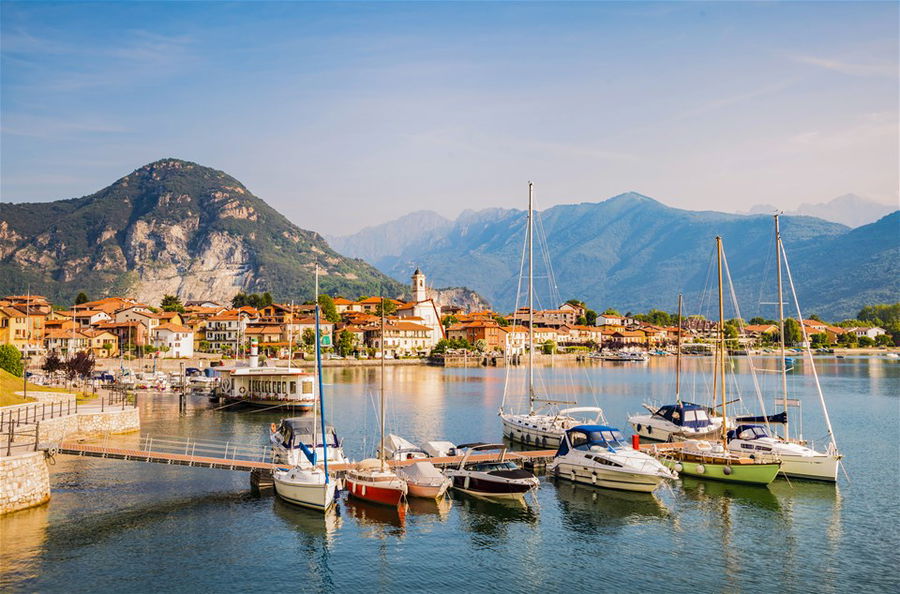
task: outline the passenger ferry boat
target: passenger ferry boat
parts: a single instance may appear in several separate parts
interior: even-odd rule
[[[316,402],[315,385],[316,375],[299,369],[270,367],[258,367],[257,344],[252,342],[249,367],[238,367],[222,371],[223,378],[217,390],[217,395],[228,403],[240,403],[259,408],[282,408],[295,411],[312,410]]]

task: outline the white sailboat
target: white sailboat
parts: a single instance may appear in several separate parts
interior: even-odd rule
[[[798,319],[803,320],[780,233],[779,214],[774,215],[775,224],[775,241],[777,257],[777,289],[779,316],[779,330],[781,398],[775,401],[783,408],[779,415],[755,417],[738,417],[735,429],[729,432],[729,450],[746,454],[762,460],[782,460],[780,474],[787,477],[836,482],[839,463],[842,457],[837,447],[827,408],[817,374],[805,326],[800,323],[805,351],[814,379],[826,426],[828,443],[824,452],[817,451],[810,447],[799,432],[796,438],[790,438],[788,407],[799,404],[798,400],[788,398],[787,381],[787,360],[785,356],[784,329],[784,312],[782,266],[783,260],[790,285]],[[772,424],[784,424],[784,437],[777,436],[771,428]]]
[[[325,511],[333,505],[338,488],[337,482],[328,475],[328,439],[322,439],[322,467],[317,466],[317,447],[318,443],[315,419],[316,412],[314,407],[313,438],[310,444],[298,444],[305,456],[299,460],[297,465],[285,470],[277,470],[272,473],[276,494],[287,501],[305,507]],[[317,371],[319,386],[319,417],[321,421],[321,429],[323,436],[327,435],[327,426],[325,420],[325,413],[321,357],[320,314],[320,307],[318,303],[318,264],[316,268],[315,285],[316,304],[315,311],[315,332]]]
[[[526,239],[528,250],[528,310],[529,314],[528,333],[528,357],[527,361],[529,409],[527,413],[514,413],[504,409],[506,394],[499,410],[503,431],[503,436],[508,439],[528,446],[554,448],[559,446],[566,431],[581,424],[605,422],[602,409],[595,407],[577,407],[558,410],[558,405],[575,404],[574,402],[549,399],[537,395],[534,382],[534,288],[533,238],[534,234],[533,184],[529,182],[529,195]],[[580,419],[572,416],[577,414],[594,416]]]

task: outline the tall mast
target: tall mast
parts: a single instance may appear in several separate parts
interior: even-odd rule
[[[722,437],[723,443],[726,439],[727,435],[726,387],[725,386],[725,364],[726,358],[724,322],[723,276],[722,267],[722,241],[720,236],[716,236],[717,252],[718,293],[719,313],[719,345],[720,367],[721,400],[722,406]]]
[[[321,425],[321,432],[323,444],[323,460],[326,485],[329,481],[328,470],[327,439],[325,417],[322,370],[321,347],[320,324],[319,285],[319,268],[316,262],[315,273],[315,324],[316,358],[319,399],[319,414]],[[313,443],[313,452],[315,453],[317,439],[316,432],[315,406],[314,404]]]
[[[775,245],[777,261],[777,300],[779,320],[780,369],[781,373],[782,397],[783,411],[787,413],[788,402],[787,398],[786,363],[785,359],[786,355],[784,331],[785,327],[784,318],[782,276],[782,259],[779,214],[774,214],[775,230]],[[785,424],[785,437],[789,436],[787,415],[786,413]]]
[[[294,301],[291,300],[289,317],[288,332],[289,343],[288,346],[289,354],[288,363],[288,369],[291,370],[293,351],[292,353],[293,338],[293,334],[292,334],[294,322]],[[316,287],[315,291],[318,295],[318,266],[316,263]],[[317,303],[316,301],[318,310],[318,300]]]
[[[682,294],[679,294],[678,299],[677,343],[676,360],[676,403],[680,405],[680,384],[681,362],[681,332],[682,322]]]
[[[528,363],[529,385],[529,402],[530,414],[534,412],[534,372],[533,365],[534,343],[533,329],[534,321],[533,298],[533,183],[529,181],[528,187],[529,191],[528,214],[528,240],[529,262],[528,293],[529,323],[529,354]]]
[[[379,456],[381,463],[381,470],[384,471],[385,467],[385,417],[384,394],[385,356],[385,307],[384,298],[382,294],[381,299],[381,338],[380,393],[380,439]]]

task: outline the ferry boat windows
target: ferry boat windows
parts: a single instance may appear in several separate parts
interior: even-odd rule
[[[312,381],[303,381],[302,384],[302,393],[305,394],[312,394],[313,392],[313,385]]]
[[[296,381],[291,381],[290,384],[290,392],[288,393],[295,394],[296,392]]]

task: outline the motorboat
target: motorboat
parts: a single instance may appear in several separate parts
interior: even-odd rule
[[[423,449],[417,446],[404,438],[394,434],[388,434],[383,443],[382,448],[386,459],[397,461],[416,459],[424,459],[429,457],[429,454]]]
[[[577,407],[559,410],[556,414],[534,412],[519,414],[502,413],[501,418],[504,437],[512,441],[535,447],[552,448],[559,447],[563,436],[568,429],[587,423],[599,423],[605,421],[602,409],[598,407]],[[573,415],[582,415],[581,419]],[[583,418],[589,414],[590,418]]]
[[[430,461],[423,460],[407,465],[400,466],[395,469],[398,475],[407,482],[408,496],[414,497],[438,500],[444,496],[451,483],[450,479],[439,471]]]
[[[644,404],[648,412],[629,416],[628,421],[636,434],[643,438],[659,441],[681,441],[687,439],[709,439],[721,434],[723,418],[716,416],[710,416],[708,408],[704,406],[688,402],[676,402],[676,403],[659,406]]]
[[[397,507],[405,501],[408,490],[407,482],[392,471],[386,462],[386,448],[380,446],[377,459],[370,458],[362,461],[354,468],[348,471],[345,480],[346,485],[350,496],[375,503]],[[385,419],[384,358],[382,355],[380,369],[380,444],[386,444],[385,433]],[[381,319],[381,336],[385,336],[385,316],[382,310]]]
[[[473,496],[491,499],[506,499],[523,500],[526,494],[538,488],[539,482],[534,474],[521,468],[515,463],[505,459],[507,448],[502,444],[478,444],[459,445],[457,449],[466,449],[465,453],[457,468],[448,469],[443,472],[452,480],[452,488]],[[497,460],[476,461],[471,459],[473,455],[492,450],[499,450],[500,454]]]
[[[329,463],[347,463],[348,461],[344,454],[341,441],[332,425],[326,425],[323,438],[323,434],[316,426],[316,419],[312,417],[292,417],[282,419],[279,425],[272,423],[270,427],[269,439],[271,444],[274,462],[278,464],[296,465],[301,463],[304,456],[303,448],[308,448],[315,452],[317,460],[321,460],[327,456]]]
[[[764,461],[781,461],[780,473],[788,477],[836,482],[840,456],[832,452],[820,453],[800,443],[789,442],[770,435],[763,425],[743,424],[728,432],[728,447],[729,451]]]
[[[677,474],[652,457],[629,446],[618,429],[603,425],[582,425],[568,430],[553,460],[547,470],[556,477],[583,484],[628,491],[651,492],[665,480],[677,478]]]
[[[647,354],[643,352],[619,351],[614,351],[612,352],[605,352],[601,353],[600,359],[604,361],[621,362],[645,362],[649,359]]]

